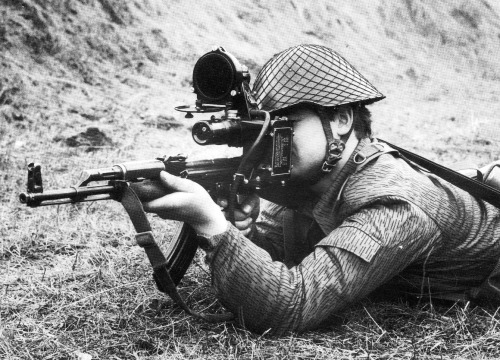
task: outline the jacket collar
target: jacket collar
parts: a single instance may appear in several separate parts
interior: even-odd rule
[[[340,197],[343,188],[348,179],[356,170],[358,165],[354,160],[355,156],[366,146],[372,141],[368,138],[364,138],[359,141],[357,146],[344,166],[339,173],[333,180],[330,187],[328,189],[319,199],[312,211],[313,217],[325,234],[328,234],[338,226],[339,219],[336,219],[337,202]]]

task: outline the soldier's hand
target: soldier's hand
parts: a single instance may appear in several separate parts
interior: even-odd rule
[[[185,222],[191,225],[198,234],[202,234],[206,236],[211,236],[224,232],[227,227],[227,222],[219,207],[212,199],[205,189],[200,185],[188,179],[181,178],[162,171],[160,175],[160,182],[159,182],[134,189],[143,203],[144,211],[154,213],[162,218],[181,221]],[[147,193],[152,196],[148,198]]]
[[[244,199],[236,208],[234,211],[235,227],[241,231],[243,235],[248,236],[252,230],[255,221],[259,214],[260,210],[260,198],[255,194],[251,194]],[[228,199],[218,199],[217,204],[223,208],[223,213],[226,219],[230,219],[228,207]]]
[[[141,202],[148,202],[162,197],[172,192],[164,186],[161,180],[146,179],[140,182],[135,183],[131,183],[130,186],[139,198]]]

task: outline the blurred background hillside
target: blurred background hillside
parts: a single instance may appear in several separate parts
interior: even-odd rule
[[[47,145],[78,134],[90,127],[97,127],[109,141],[104,144],[121,147],[134,146],[138,141],[154,147],[166,147],[159,143],[166,137],[145,131],[143,127],[169,129],[184,119],[172,109],[175,105],[192,103],[194,98],[190,92],[191,70],[198,57],[216,46],[222,46],[250,68],[254,78],[261,66],[275,53],[298,43],[315,43],[331,47],[343,55],[388,98],[372,106],[376,135],[420,151],[434,158],[452,162],[462,160],[465,148],[476,147],[479,154],[472,154],[472,160],[478,162],[491,155],[492,143],[499,134],[494,122],[500,111],[500,3],[489,0],[464,1],[458,0],[437,2],[428,0],[334,2],[321,0],[313,2],[296,0],[267,2],[263,1],[65,0],[3,0],[0,6],[0,114],[3,118],[0,134],[0,144],[3,149],[14,147],[27,156],[30,151],[44,149]],[[189,139],[189,134],[180,127],[181,136]]]

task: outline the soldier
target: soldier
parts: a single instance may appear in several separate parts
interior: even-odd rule
[[[201,238],[201,247],[206,251],[217,298],[251,330],[261,332],[269,330],[276,335],[290,330],[299,332],[319,327],[333,315],[383,286],[407,293],[455,300],[462,299],[500,299],[500,218],[498,209],[405,161],[397,152],[371,137],[371,114],[365,106],[384,97],[342,57],[327,47],[312,45],[299,45],[279,53],[266,63],[256,79],[254,87],[261,109],[285,116],[294,121],[293,162],[291,177],[297,189],[307,189],[311,195],[292,209],[273,203],[262,201],[260,208],[258,196],[250,196],[235,214],[235,226],[226,221],[225,215],[202,187],[188,180],[162,173],[163,186],[173,193],[144,204],[145,210],[166,218],[184,221],[191,224]]]

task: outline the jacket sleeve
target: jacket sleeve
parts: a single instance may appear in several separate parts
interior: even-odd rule
[[[203,247],[207,252],[212,275],[212,282],[218,298],[232,312],[239,315],[246,327],[253,331],[279,334],[289,331],[300,332],[316,328],[326,319],[365,296],[400,272],[412,262],[425,254],[440,235],[437,227],[423,212],[409,203],[397,202],[392,204],[372,205],[347,218],[341,225],[317,244],[314,251],[298,265],[289,269],[281,262],[273,261],[269,253],[252,243],[230,224],[226,232],[210,238]],[[386,219],[381,224],[379,219]]]
[[[286,208],[263,199],[261,199],[261,210],[259,216],[254,224],[254,228],[249,237],[252,242],[268,252],[273,260],[283,261],[284,257],[283,217]]]

